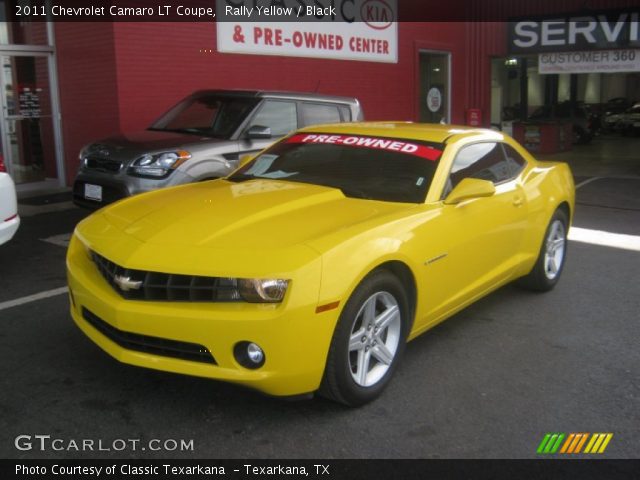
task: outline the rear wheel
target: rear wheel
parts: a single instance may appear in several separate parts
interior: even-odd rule
[[[534,267],[528,275],[519,280],[519,284],[527,288],[538,291],[547,291],[553,289],[558,282],[564,266],[567,248],[568,218],[566,212],[559,208],[554,214],[548,225],[538,258]]]
[[[381,270],[370,275],[358,286],[345,306],[337,325],[331,344],[320,392],[323,396],[350,406],[359,406],[378,397],[390,380],[404,350],[408,331],[408,300],[403,285],[394,275],[387,271]]]

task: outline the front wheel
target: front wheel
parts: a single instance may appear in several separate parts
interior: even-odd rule
[[[320,392],[323,396],[350,406],[357,406],[369,402],[379,396],[391,379],[405,346],[409,325],[407,296],[404,287],[397,277],[387,271],[379,270],[367,277],[356,289],[346,304],[338,322],[331,344]]]
[[[564,210],[558,209],[552,217],[547,228],[544,239],[538,258],[534,267],[528,275],[519,280],[519,284],[527,288],[538,291],[548,291],[554,288],[558,281],[562,272],[564,266],[567,248],[568,218]]]

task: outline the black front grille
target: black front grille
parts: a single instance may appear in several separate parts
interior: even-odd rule
[[[126,349],[163,356],[198,362],[213,364],[217,364],[211,352],[205,347],[197,344],[132,333],[120,330],[110,325],[83,306],[82,310],[83,318],[98,331],[118,345]]]
[[[122,166],[122,162],[111,159],[95,156],[88,156],[85,160],[85,168],[92,169],[107,172],[111,172],[115,173],[119,172]]]
[[[220,277],[194,276],[128,269],[118,265],[102,256],[92,251],[91,256],[100,273],[116,292],[126,299],[134,300],[167,301],[216,302],[233,302],[242,301],[235,279]]]

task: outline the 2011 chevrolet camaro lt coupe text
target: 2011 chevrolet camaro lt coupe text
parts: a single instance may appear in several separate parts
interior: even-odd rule
[[[78,224],[69,247],[67,261],[72,318],[88,337],[116,359],[132,365],[222,380],[248,386],[275,396],[296,396],[315,392],[349,405],[360,405],[378,396],[394,374],[407,341],[513,279],[534,290],[550,290],[558,282],[565,261],[567,234],[574,207],[574,183],[567,164],[536,161],[510,137],[494,131],[451,126],[402,123],[362,123],[311,127],[295,132],[248,161],[227,178],[143,194],[106,207]]]

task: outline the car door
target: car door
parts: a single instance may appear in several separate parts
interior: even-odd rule
[[[425,270],[429,310],[428,317],[435,320],[464,305],[509,277],[519,261],[519,252],[527,225],[527,205],[519,174],[524,167],[525,160],[516,153],[509,154],[501,142],[480,142],[461,147],[456,154],[442,196],[442,201],[454,187],[465,178],[476,178],[491,181],[495,187],[495,194],[489,197],[474,198],[454,205],[447,204],[443,201],[440,212],[427,226],[431,257],[426,259]]]
[[[253,117],[249,122],[244,129],[244,133],[239,140],[238,154],[240,158],[244,155],[256,153],[270,145],[282,137],[298,128],[297,117],[297,109],[295,101],[267,99],[261,103]],[[271,138],[247,138],[246,133],[250,128],[256,126],[267,127],[271,129]]]

